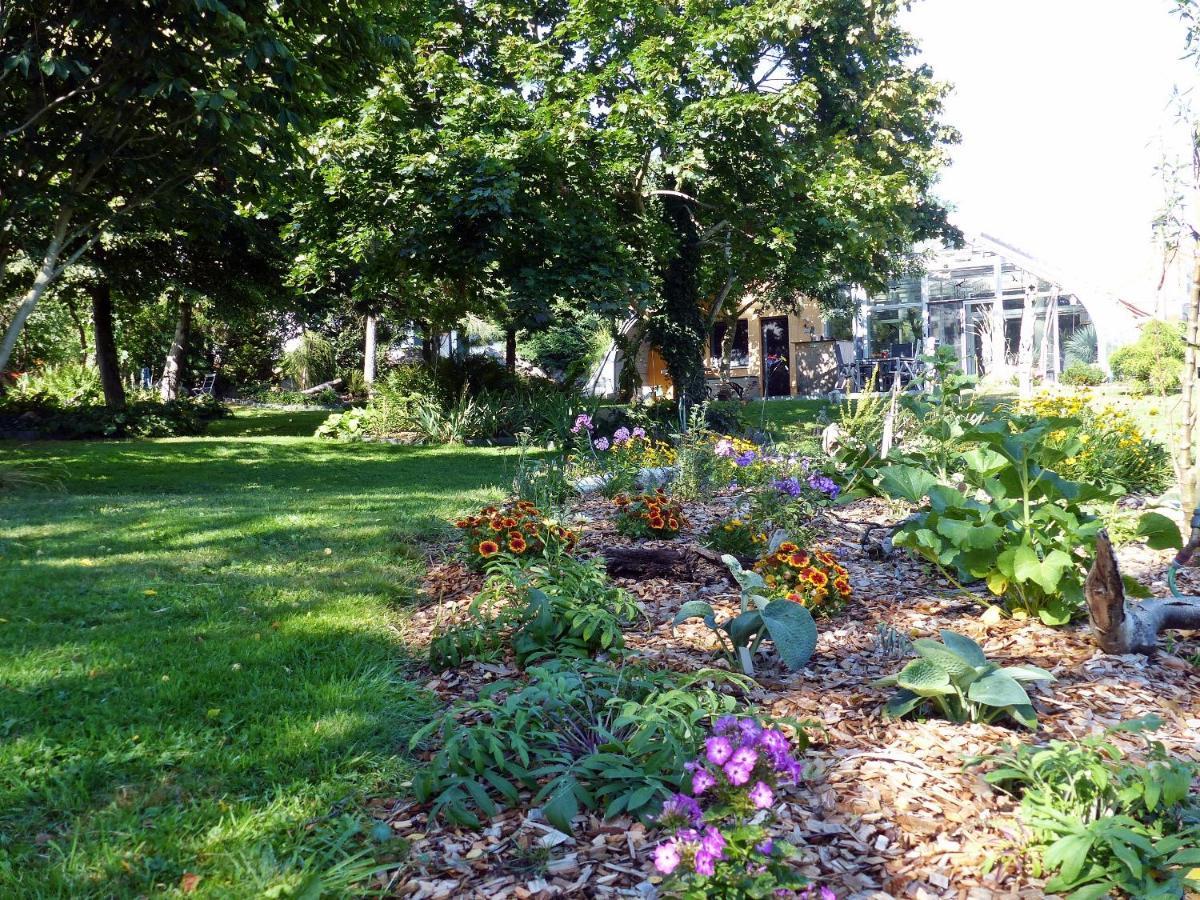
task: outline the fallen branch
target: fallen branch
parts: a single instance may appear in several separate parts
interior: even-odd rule
[[[316,394],[323,390],[333,388],[341,384],[343,379],[339,377],[331,380],[300,391],[301,394],[308,395]]]
[[[1101,649],[1110,654],[1139,653],[1149,655],[1156,651],[1160,632],[1172,629],[1200,629],[1200,597],[1157,598],[1131,604],[1126,598],[1123,583],[1109,537],[1104,530],[1097,535],[1096,558],[1086,580],[1085,593],[1093,632]]]

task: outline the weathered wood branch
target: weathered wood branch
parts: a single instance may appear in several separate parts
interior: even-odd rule
[[[716,566],[729,581],[736,583],[717,553],[699,548],[686,549],[628,547],[624,548],[610,547],[603,551],[607,573],[612,577],[635,578],[669,578],[691,582],[697,581],[697,563],[704,561]],[[753,560],[738,560],[749,566]]]
[[[1096,558],[1086,580],[1085,592],[1092,628],[1100,647],[1107,653],[1118,654],[1134,653],[1151,654],[1157,649],[1158,636],[1163,630],[1180,629],[1200,629],[1200,597],[1158,598],[1132,603],[1127,600],[1117,561],[1107,534],[1102,530],[1097,537]]]
[[[342,379],[339,377],[300,391],[301,394],[308,395],[312,395],[320,392],[326,389],[334,388],[342,383]]]

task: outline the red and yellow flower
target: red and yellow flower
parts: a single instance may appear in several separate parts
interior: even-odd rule
[[[485,507],[478,516],[463,516],[453,523],[463,532],[463,552],[468,564],[475,569],[482,569],[486,561],[503,553],[541,557],[556,551],[571,552],[577,541],[576,534],[556,523],[545,521],[540,511],[529,501],[519,500],[500,507]]]
[[[776,551],[764,555],[754,567],[763,578],[773,596],[781,596],[805,606],[815,614],[838,612],[852,595],[848,572],[837,561],[836,557],[827,551],[807,551],[785,541]],[[791,548],[785,553],[784,547]]]
[[[499,544],[491,540],[485,540],[478,545],[478,554],[484,558],[489,558],[499,553],[500,549]]]
[[[620,533],[632,538],[674,538],[688,524],[681,505],[677,500],[667,497],[664,490],[659,488],[655,492],[632,497],[618,495],[613,502],[617,509],[616,526]]]

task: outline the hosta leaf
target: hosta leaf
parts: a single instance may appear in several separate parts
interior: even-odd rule
[[[928,638],[922,638],[912,641],[913,649],[923,658],[934,662],[947,673],[950,678],[958,678],[969,673],[974,669],[974,665],[948,647],[943,644]]]
[[[968,698],[973,701],[995,707],[1030,705],[1029,697],[1022,686],[1013,678],[1000,671],[995,671],[972,683],[968,689]]]
[[[954,693],[949,674],[939,663],[931,659],[921,658],[910,662],[898,674],[896,684],[901,688],[922,697],[942,696]]]
[[[986,656],[978,644],[970,638],[948,630],[941,630],[940,635],[944,644],[955,653],[973,666],[982,666],[987,664]]]
[[[1024,664],[1016,666],[1003,668],[997,671],[1021,682],[1054,681],[1054,677],[1050,672],[1033,665]]]
[[[890,697],[885,706],[885,717],[898,719],[910,713],[927,699],[908,690],[900,690]]]
[[[722,626],[730,636],[735,646],[748,646],[753,640],[763,625],[762,615],[759,611],[751,610],[736,617],[726,622]]]
[[[816,625],[810,612],[798,603],[785,600],[776,600],[767,605],[761,612],[761,620],[765,625],[784,664],[792,671],[803,669],[815,651],[817,639]]]
[[[700,618],[711,628],[716,628],[715,612],[709,603],[699,600],[692,600],[684,603],[680,608],[673,620],[673,626],[692,618]]]

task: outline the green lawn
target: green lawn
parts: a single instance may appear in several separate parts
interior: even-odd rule
[[[364,836],[355,801],[372,792],[396,793],[408,770],[405,739],[430,711],[428,696],[406,678],[406,652],[395,628],[410,603],[420,558],[411,545],[458,511],[497,498],[509,464],[499,450],[321,444],[307,436],[326,413],[245,411],[198,439],[0,445],[0,459],[26,461],[59,474],[64,491],[33,489],[0,495],[0,897],[116,897],[181,893],[185,872],[201,876],[194,896],[301,896],[305,887],[336,896],[352,853],[360,870],[386,849]]]

